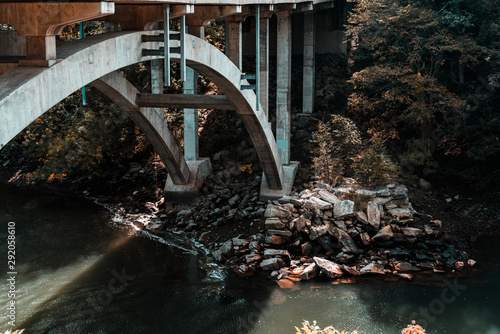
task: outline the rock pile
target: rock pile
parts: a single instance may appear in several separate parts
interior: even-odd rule
[[[392,184],[372,189],[356,189],[350,186],[333,188],[325,184],[317,184],[313,190],[307,189],[293,196],[285,196],[276,201],[268,202],[264,212],[264,225],[263,229],[247,238],[239,237],[228,240],[219,246],[212,252],[215,259],[220,263],[232,268],[240,275],[246,276],[258,271],[271,271],[270,277],[278,280],[279,285],[289,285],[287,281],[308,280],[318,276],[324,276],[333,279],[346,276],[355,276],[369,274],[392,275],[411,280],[414,272],[425,270],[433,272],[444,272],[448,270],[460,270],[466,265],[473,265],[474,261],[468,258],[467,254],[442,240],[441,222],[415,212],[408,198],[408,192],[405,186]],[[242,204],[245,200],[240,198],[234,201]]]

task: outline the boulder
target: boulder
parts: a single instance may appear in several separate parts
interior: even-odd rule
[[[394,270],[399,271],[405,272],[412,271],[413,269],[413,267],[411,263],[406,261],[398,261],[394,263]]]
[[[309,220],[302,215],[301,216],[295,219],[291,222],[296,231],[301,232],[305,229],[306,229],[307,225],[310,224],[310,220]]]
[[[269,204],[266,209],[264,215],[265,218],[274,218],[272,217],[281,218],[288,218],[291,216],[291,212],[287,209],[283,208],[285,207]]]
[[[230,256],[233,249],[233,245],[232,240],[227,240],[220,248],[221,254],[225,256]]]
[[[302,243],[301,248],[302,254],[306,256],[310,255],[313,249],[312,245],[308,242],[307,242],[303,244]]]
[[[360,222],[361,223],[365,224],[369,224],[367,215],[362,211],[361,210],[357,210],[355,214],[356,220]]]
[[[386,241],[391,239],[394,235],[391,226],[388,225],[383,228],[374,236],[372,238],[373,241]]]
[[[305,268],[300,275],[300,278],[303,280],[309,280],[317,276],[318,272],[318,270],[316,264],[317,263],[312,263]]]
[[[322,200],[332,204],[333,205],[341,201],[338,197],[331,193],[325,190],[320,190],[318,193],[318,194]]]
[[[414,238],[418,236],[421,232],[422,231],[418,228],[406,227],[401,228],[401,230],[404,236],[411,238]]]
[[[340,266],[340,265],[325,259],[317,257],[313,257],[313,259],[316,264],[323,273],[330,278],[335,278],[339,277],[343,275],[343,272]]]
[[[355,267],[343,265],[341,267],[343,271],[344,271],[353,276],[359,276],[360,274],[360,273]]]
[[[285,224],[278,219],[280,218],[267,218],[265,222],[265,229],[267,230],[274,229],[278,230],[283,229],[285,228]]]
[[[370,201],[367,206],[367,215],[368,223],[374,227],[374,228],[378,229],[380,225],[380,220],[381,216],[378,204],[374,202]]]
[[[311,197],[304,203],[304,207],[306,208],[317,209],[317,208],[324,211],[325,210],[332,209],[333,205],[331,203],[327,202],[315,197]]]
[[[277,270],[285,266],[285,262],[280,258],[272,258],[270,259],[266,259],[262,261],[260,265],[263,270]]]
[[[323,225],[319,226],[312,226],[310,230],[310,234],[309,237],[311,241],[312,241],[328,233],[328,228],[326,225]]]
[[[245,256],[246,263],[249,264],[259,261],[263,258],[262,257],[260,254],[256,253],[254,254],[250,254]]]
[[[280,288],[285,289],[291,289],[295,288],[295,283],[289,279],[285,278],[278,280],[277,283],[280,287]]]
[[[409,208],[391,208],[393,209],[389,209],[389,214],[391,214],[391,215],[399,220],[404,219],[411,218],[414,216]]]
[[[367,265],[360,269],[360,274],[385,274],[383,265],[379,264],[373,262]]]
[[[356,244],[352,239],[349,234],[348,234],[344,231],[336,227],[330,226],[330,229],[327,231],[334,237],[335,237],[341,249],[344,253],[358,254],[360,251]]]
[[[356,211],[355,210],[355,203],[352,201],[348,200],[344,200],[339,202],[334,205],[334,218],[343,218],[354,217]]]
[[[247,240],[238,238],[233,238],[232,241],[233,247],[246,247],[250,244],[249,243]]]
[[[264,252],[264,259],[275,258],[280,258],[284,260],[286,262],[284,263],[290,264],[291,260],[291,258],[289,252],[286,250],[270,249],[266,249]]]

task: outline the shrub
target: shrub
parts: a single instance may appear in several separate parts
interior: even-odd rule
[[[372,141],[369,147],[358,156],[355,161],[354,166],[356,174],[360,179],[362,181],[369,184],[382,184],[392,182],[398,174],[398,167],[391,159],[387,153],[383,141],[377,138],[371,140]]]
[[[313,135],[311,142],[312,150],[311,148],[313,168],[318,178],[325,182],[335,185],[340,181],[346,169],[351,167],[353,161],[353,157],[358,153],[362,143],[360,133],[353,121],[345,117],[338,115],[332,115],[328,122],[319,122],[318,129]]]

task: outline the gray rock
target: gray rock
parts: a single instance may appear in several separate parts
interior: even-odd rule
[[[372,238],[373,241],[386,241],[391,239],[394,235],[391,226],[388,225],[383,228],[374,236]]]
[[[269,259],[266,259],[262,261],[260,265],[263,270],[277,270],[285,266],[285,265],[284,261],[280,258],[273,258]]]
[[[355,215],[356,219],[361,223],[365,224],[369,224],[367,215],[362,211],[361,210],[357,210]]]
[[[330,278],[335,278],[339,277],[343,275],[343,272],[340,266],[340,265],[325,259],[317,257],[313,257],[313,259],[316,264],[324,274],[328,276]]]
[[[412,238],[417,237],[421,232],[422,231],[418,228],[406,227],[401,228],[402,231],[404,236]]]
[[[246,247],[250,244],[249,243],[247,240],[238,238],[233,238],[232,241],[233,247]]]
[[[390,196],[390,190],[388,186],[380,186],[375,189],[377,196],[382,197],[386,197]]]
[[[421,188],[425,190],[429,190],[433,187],[431,183],[426,180],[422,178],[420,178],[418,183]]]
[[[394,208],[389,210],[389,214],[391,214],[391,215],[399,220],[403,219],[412,218],[413,216],[412,212],[410,209],[406,208]]]
[[[328,227],[324,225],[320,225],[322,226],[312,226],[310,229],[310,233],[309,237],[312,241],[328,233]]]
[[[359,276],[360,274],[360,272],[354,267],[345,265],[341,265],[342,270],[353,276]]]
[[[386,204],[392,200],[392,197],[377,197],[371,202],[377,203],[375,204],[380,205],[382,206]]]
[[[318,208],[321,210],[325,210],[332,209],[333,205],[331,203],[327,202],[315,197],[311,197],[304,203],[304,207],[314,209]]]
[[[265,222],[265,228],[266,230],[275,229],[277,230],[284,229],[286,225],[277,218],[267,218]]]
[[[237,203],[240,198],[240,196],[236,194],[237,195],[235,195],[231,198],[228,200],[228,203],[232,206],[233,206]]]
[[[334,218],[341,218],[354,217],[355,213],[355,205],[353,201],[348,200],[344,200],[340,202],[339,202],[334,205]]]
[[[399,199],[407,197],[408,191],[408,189],[403,185],[397,185],[392,189],[391,190],[391,196],[395,199]]]
[[[249,264],[260,261],[262,258],[262,256],[260,254],[256,253],[254,254],[245,255],[245,259],[247,264]]]
[[[342,252],[356,254],[360,252],[360,251],[356,244],[352,239],[349,234],[348,234],[344,231],[336,227],[331,226],[329,230],[329,232],[332,236],[336,238],[337,241],[341,248]]]
[[[317,267],[315,263],[312,263],[305,268],[300,275],[301,280],[309,280],[317,276],[318,271]]]
[[[369,201],[367,207],[367,215],[368,223],[374,227],[374,228],[378,229],[380,225],[380,219],[381,217],[379,207],[375,202],[374,202]]]
[[[338,228],[344,231],[347,231],[346,223],[342,220],[335,220],[334,223]]]
[[[291,258],[289,252],[286,250],[270,249],[266,249],[264,252],[264,259],[274,258],[278,258],[278,257],[284,260],[286,262],[284,263],[290,264],[291,260]]]
[[[302,243],[301,248],[302,254],[307,256],[310,255],[313,249],[311,243],[307,242],[303,244]]]
[[[233,247],[232,240],[228,240],[221,246],[220,250],[223,256],[229,256],[231,253],[233,249]]]
[[[272,217],[281,218],[288,218],[291,216],[291,212],[289,210],[284,208],[284,207],[271,204],[269,204],[266,209],[264,215],[264,217],[269,218],[274,218]]]
[[[378,192],[365,189],[357,189],[355,192],[355,194],[362,196],[371,197],[376,197]]]
[[[327,202],[333,204],[333,205],[341,201],[340,200],[338,197],[331,193],[325,190],[320,190],[318,193],[322,200]]]
[[[301,215],[301,216],[295,219],[290,223],[292,223],[294,228],[299,232],[302,232],[307,226],[309,222],[309,226],[310,224],[310,220],[309,220],[303,215]]]
[[[271,229],[266,231],[266,233],[269,235],[276,235],[280,236],[291,237],[292,235],[292,233],[290,231],[286,230],[275,230]]]
[[[375,263],[371,263],[367,265],[360,269],[360,274],[385,274],[384,270],[384,266],[380,264]]]

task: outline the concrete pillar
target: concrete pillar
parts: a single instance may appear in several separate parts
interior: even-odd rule
[[[269,108],[269,16],[264,17],[261,14],[260,25],[260,62],[259,66],[260,84],[260,103],[262,110],[268,118]]]
[[[314,11],[304,12],[304,39],[303,62],[303,105],[302,109],[303,113],[312,113],[314,108],[315,86],[315,30]]]
[[[154,59],[150,61],[151,83],[151,94],[163,94],[163,74],[162,65],[163,61],[160,59]],[[150,108],[153,110],[163,117],[163,108]]]
[[[184,155],[186,161],[194,161],[198,160],[199,156],[198,120],[198,109],[184,109]],[[191,68],[187,67],[186,70],[186,80],[183,86],[183,94],[197,94],[198,73]],[[204,26],[190,26],[188,30],[190,34],[202,38],[204,37]]]
[[[26,55],[28,60],[51,60],[56,59],[56,41],[55,36],[26,36]]]
[[[283,166],[290,164],[290,145],[291,123],[291,81],[292,31],[291,18],[289,12],[277,12],[277,63],[276,102],[276,136],[277,144]]]
[[[242,21],[226,21],[226,54],[231,61],[241,70],[242,68]]]

